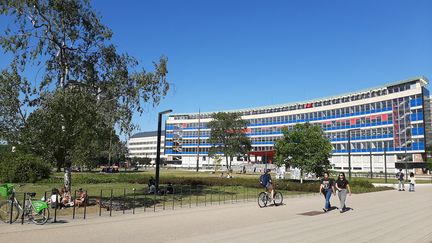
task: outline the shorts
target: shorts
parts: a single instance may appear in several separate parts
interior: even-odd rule
[[[273,190],[273,187],[271,183],[267,183],[267,185],[265,187],[267,191],[269,191]]]

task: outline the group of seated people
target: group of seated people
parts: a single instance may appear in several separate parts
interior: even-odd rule
[[[50,204],[51,208],[58,208],[60,209],[68,207],[75,206],[74,205],[78,207],[83,206],[87,203],[87,193],[81,188],[76,191],[77,193],[77,198],[73,199],[70,191],[69,191],[65,188],[61,188],[59,191],[57,188],[53,188],[52,191],[51,196],[48,198],[47,202]]]
[[[232,173],[228,172],[227,172],[225,176],[223,171],[220,176],[220,178],[233,178]]]
[[[101,173],[119,173],[119,171],[118,167],[103,167],[101,171]]]
[[[151,194],[155,194],[156,192],[156,181],[155,181],[152,176],[149,180],[148,185],[148,193]],[[174,193],[174,189],[172,183],[170,182],[168,182],[167,188],[159,190],[157,193],[160,194],[172,194]]]

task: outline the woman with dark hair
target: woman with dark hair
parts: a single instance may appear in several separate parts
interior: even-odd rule
[[[412,172],[411,172],[409,177],[410,183],[409,188],[409,192],[414,192],[415,190],[415,174]]]
[[[334,185],[333,179],[329,178],[329,176],[328,172],[325,172],[324,175],[323,179],[321,179],[321,182],[319,192],[320,194],[324,195],[325,201],[325,205],[323,209],[324,213],[325,212],[329,211],[331,207],[330,202],[330,198],[333,192],[333,194],[335,194]]]
[[[347,194],[347,189],[349,193],[349,196],[351,196],[351,188],[350,188],[348,180],[346,180],[345,175],[343,172],[340,172],[338,178],[335,183],[335,186],[338,192],[338,197],[340,201],[340,207],[339,209],[341,213],[345,212],[346,211],[346,207],[345,203]]]

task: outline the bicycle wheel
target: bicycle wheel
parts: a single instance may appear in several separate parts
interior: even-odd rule
[[[11,202],[12,201],[8,200],[0,203],[0,220],[1,220],[6,223],[10,223],[11,207]],[[13,203],[12,222],[14,222],[18,219],[19,215],[19,209],[16,203]]]
[[[281,205],[282,205],[283,201],[283,197],[282,193],[278,192],[276,192],[274,196],[274,203],[276,206]]]
[[[262,208],[266,206],[268,202],[268,197],[266,193],[265,192],[261,192],[258,196],[258,204],[260,208]]]
[[[32,211],[31,209],[31,214],[29,216],[30,219],[34,224],[41,225],[45,224],[48,221],[49,217],[49,212],[48,208],[44,209],[39,213],[36,213],[34,209]]]

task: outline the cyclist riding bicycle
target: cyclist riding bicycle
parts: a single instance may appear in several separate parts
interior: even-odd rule
[[[274,203],[274,192],[272,184],[272,179],[270,173],[271,170],[270,169],[266,169],[264,175],[263,173],[260,177],[260,183],[266,190],[266,192],[270,192],[271,198]]]

